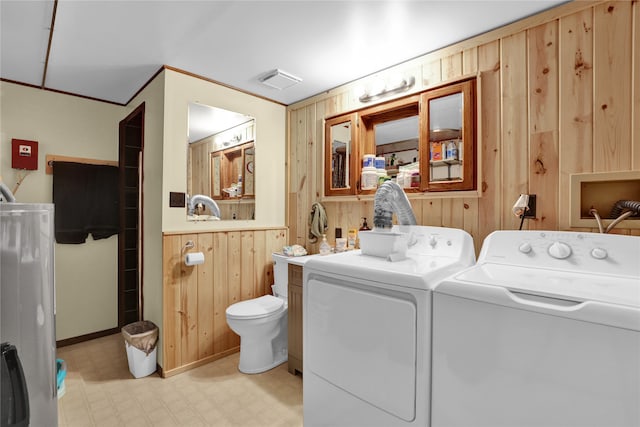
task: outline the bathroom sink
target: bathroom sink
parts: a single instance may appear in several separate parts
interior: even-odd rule
[[[187,219],[190,221],[216,221],[221,219],[217,217],[212,215],[199,215],[193,214],[195,215],[189,215]]]

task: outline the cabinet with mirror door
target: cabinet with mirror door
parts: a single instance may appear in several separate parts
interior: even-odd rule
[[[360,129],[360,144],[363,149],[364,154],[373,154],[379,159],[384,158],[384,176],[397,180],[399,174],[404,175],[406,171],[417,170],[419,151],[419,143],[420,99],[419,94],[364,109],[359,112]],[[402,184],[406,191],[413,192],[420,189]],[[366,190],[362,193],[372,193],[376,190]],[[382,175],[382,167],[378,173]]]
[[[249,142],[244,144],[228,149],[211,152],[210,156],[211,168],[211,190],[212,198],[219,200],[242,198],[254,198],[254,167],[255,150],[253,142]]]
[[[397,181],[408,193],[469,190],[476,189],[476,134],[475,78],[441,87],[360,110],[354,113],[327,119],[325,129],[325,195],[369,194],[376,190],[361,190],[362,155],[371,154],[384,158],[386,176]],[[345,169],[336,168],[336,154],[342,146],[336,143],[338,132],[349,129],[350,140],[358,143],[347,144],[350,168]],[[340,172],[336,181],[336,170]]]
[[[469,80],[425,92],[421,95],[422,115],[424,119],[421,129],[421,175],[427,177],[421,185],[422,191],[440,191],[473,190],[476,186],[476,119],[475,80]]]
[[[353,113],[332,118],[325,121],[325,145],[324,154],[325,158],[324,177],[324,183],[325,195],[353,195],[357,193],[357,176],[360,172],[360,168],[357,168],[356,160],[359,156],[359,151],[356,143],[357,139],[357,114]]]

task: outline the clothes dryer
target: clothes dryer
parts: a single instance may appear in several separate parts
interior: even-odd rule
[[[431,300],[431,290],[443,278],[475,263],[472,237],[462,230],[410,225],[411,232],[418,242],[408,250],[406,259],[393,262],[381,257],[365,255],[359,250],[308,259],[304,269],[303,298],[303,331],[304,377],[303,385],[304,423],[306,427],[321,426],[425,426],[429,423]]]
[[[544,426],[639,426],[640,419],[640,237],[589,233],[537,231],[496,231],[485,239],[477,265],[446,279],[436,287],[433,297],[432,426],[489,426],[493,427]]]

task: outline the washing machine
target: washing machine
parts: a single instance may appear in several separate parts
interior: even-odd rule
[[[591,233],[534,231],[496,231],[486,238],[476,265],[442,281],[433,292],[432,395],[432,426],[510,426],[563,426],[640,426],[640,237]]]
[[[414,244],[401,259],[394,261],[382,257],[365,255],[359,250],[311,258],[304,266],[303,300],[303,401],[305,426],[368,426],[426,426],[429,421],[431,301],[431,290],[441,279],[475,263],[472,237],[462,230],[422,226],[409,226]]]

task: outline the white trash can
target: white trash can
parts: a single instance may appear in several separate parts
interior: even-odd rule
[[[122,334],[125,340],[126,349],[129,369],[132,375],[136,378],[140,378],[150,375],[156,371],[157,357],[157,350],[158,328],[153,322],[147,321],[138,321],[122,327]]]

